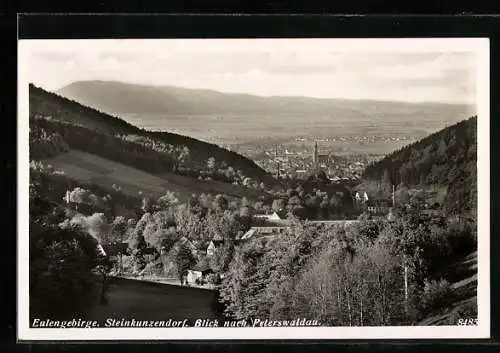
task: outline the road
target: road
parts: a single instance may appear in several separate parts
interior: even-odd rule
[[[89,312],[88,319],[102,321],[111,318],[117,319],[156,320],[177,319],[175,320],[206,318],[215,319],[222,319],[222,309],[217,300],[217,291],[186,287],[121,278],[111,278],[107,292],[108,303],[104,305],[96,304]]]

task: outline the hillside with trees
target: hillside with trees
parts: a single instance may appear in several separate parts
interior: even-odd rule
[[[438,270],[449,264],[453,258],[464,256],[476,245],[472,229],[467,225],[447,221],[443,218],[432,220],[408,213],[402,214],[394,223],[383,220],[372,222],[365,221],[346,229],[336,226],[321,229],[318,225],[297,222],[282,235],[271,239],[256,238],[235,248],[233,257],[221,285],[221,297],[226,306],[226,314],[236,319],[265,317],[274,320],[289,320],[297,317],[314,318],[329,326],[366,326],[413,325],[434,312],[438,311],[469,294],[454,292],[452,272],[444,273]],[[456,325],[460,312],[447,318],[446,324]],[[466,308],[474,318],[474,303]]]
[[[38,299],[32,303],[34,313],[51,314],[40,310],[46,309],[64,316],[67,311],[71,312],[71,300],[79,300],[83,312],[98,300],[100,291],[99,271],[137,278],[180,277],[185,270],[204,260],[215,273],[206,280],[218,288],[227,315],[234,318],[254,318],[287,319],[298,317],[315,318],[325,325],[368,326],[416,324],[433,313],[439,313],[453,302],[467,298],[468,306],[447,317],[443,324],[455,324],[460,316],[475,317],[475,298],[468,298],[469,292],[458,293],[452,284],[459,279],[453,271],[442,270],[477,247],[474,225],[443,217],[425,217],[416,210],[401,211],[395,220],[364,220],[349,228],[311,224],[292,217],[291,226],[282,234],[270,237],[256,237],[241,242],[241,237],[254,223],[253,214],[263,206],[246,199],[231,202],[223,195],[193,195],[188,202],[181,202],[171,192],[157,199],[126,198],[118,191],[109,196],[96,189],[72,185],[68,197],[71,205],[63,204],[65,185],[65,177],[32,162],[30,192],[31,247],[32,293]],[[97,242],[104,244],[126,243],[125,250],[119,257],[111,253],[107,266],[91,249]],[[137,213],[124,216],[112,212],[112,203],[128,204]],[[72,210],[72,204],[91,204],[102,207],[84,214]],[[208,246],[215,238],[221,243],[209,259],[207,255]],[[62,299],[53,294],[59,290],[66,296]],[[69,261],[67,267],[60,267],[60,260]],[[68,279],[61,289],[60,277]]]
[[[380,182],[386,185],[394,185],[406,187],[438,187],[445,191],[441,202],[449,212],[457,214],[475,212],[477,200],[477,116],[468,119],[448,127],[425,138],[392,153],[367,167],[362,176],[365,186],[371,182]]]
[[[282,235],[270,238],[256,238],[235,248],[233,257],[220,287],[221,297],[226,306],[226,314],[236,319],[264,317],[279,320],[301,317],[317,318],[327,326],[363,326],[412,325],[430,323],[456,325],[461,317],[477,317],[477,268],[474,264],[477,245],[476,199],[477,195],[476,137],[477,117],[472,117],[391,154],[366,168],[362,185],[355,186],[360,190],[369,190],[370,199],[391,199],[392,185],[396,186],[396,204],[389,217],[375,217],[363,214],[358,223],[351,227],[323,226],[298,220]],[[305,191],[289,189],[289,203],[274,200],[273,209],[295,209],[295,203]],[[429,193],[441,201],[428,206]],[[323,205],[328,207],[328,195]],[[349,206],[342,205],[344,212]]]
[[[391,217],[362,217],[351,226],[310,222],[314,219],[352,219],[358,212],[351,187],[330,182],[324,173],[317,173],[306,180],[270,188],[262,183],[269,175],[245,158],[220,148],[178,135],[141,130],[121,120],[32,86],[30,90],[30,279],[31,315],[54,318],[81,317],[98,302],[105,306],[108,275],[140,279],[174,278],[177,284],[196,266],[208,267],[212,273],[198,280],[217,288],[227,316],[236,319],[264,318],[275,319],[311,318],[329,326],[415,325],[427,321],[455,325],[459,317],[477,318],[474,270],[467,272],[468,286],[456,285],[465,279],[454,266],[472,258],[477,247],[476,217],[448,217],[452,214],[474,213],[476,209],[476,117],[449,127],[390,155],[365,169],[364,186],[376,185],[384,196],[390,195],[392,185],[397,184],[400,206],[417,197],[403,194],[402,189],[429,188],[444,189],[441,204],[431,214],[418,207],[396,207]],[[170,190],[168,185],[160,185],[162,194],[155,196],[124,192],[118,184],[107,187],[91,181],[76,180],[45,162],[64,156],[75,158],[77,150],[82,158],[72,167],[104,174],[117,162],[156,177],[166,173],[208,184],[219,181],[266,194],[262,199],[193,190],[185,199]],[[272,211],[286,215],[290,225],[274,235],[243,237],[252,226],[259,225],[255,215]],[[442,319],[443,310],[460,301],[468,303]],[[90,161],[83,154],[100,157]]]
[[[216,171],[223,168],[224,172],[211,174],[220,174],[223,180],[227,169],[231,168],[232,173],[250,178],[256,182],[273,183],[273,177],[249,159],[234,152],[219,147],[215,145],[197,140],[189,137],[166,132],[150,131],[138,128],[116,117],[101,112],[32,85],[29,86],[30,117],[46,118],[52,122],[71,124],[71,130],[76,130],[76,126],[89,131],[96,139],[103,135],[108,140],[120,139],[135,143],[168,155],[174,162],[173,167],[177,168],[182,164],[181,173],[189,174],[191,169],[198,172],[205,171],[210,172],[210,168]]]

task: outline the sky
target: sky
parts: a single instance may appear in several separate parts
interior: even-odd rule
[[[301,96],[323,98],[370,99],[415,102],[475,103],[477,88],[477,55],[471,42],[446,39],[440,41],[424,40],[343,40],[253,39],[237,40],[233,39],[217,40],[206,39],[196,40],[123,40],[78,40],[24,41],[29,49],[28,72],[29,81],[52,92],[75,81],[88,80],[105,80],[152,85],[170,85],[191,88],[203,88],[226,92],[245,93],[266,96]]]

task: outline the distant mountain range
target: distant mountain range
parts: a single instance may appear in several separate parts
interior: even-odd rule
[[[223,93],[211,90],[201,89],[191,89],[172,86],[152,86],[109,81],[78,81],[59,89],[56,93],[107,113],[116,114],[142,114],[146,115],[169,114],[223,114],[246,115],[304,115],[344,117],[391,115],[403,118],[418,115],[427,116],[431,115],[439,119],[444,119],[455,116],[464,118],[475,114],[474,107],[467,105],[458,105],[435,103],[413,103],[364,100],[324,99],[301,97],[264,97],[245,94]]]

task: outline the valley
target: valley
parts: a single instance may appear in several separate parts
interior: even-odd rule
[[[326,326],[368,326],[454,324],[460,312],[475,315],[476,259],[471,250],[477,249],[476,116],[467,116],[469,107],[457,105],[338,101],[237,96],[201,91],[193,98],[191,90],[133,87],[99,82],[98,87],[88,83],[73,91],[86,96],[67,98],[30,86],[30,237],[32,253],[30,265],[37,281],[33,286],[34,307],[41,312],[50,308],[63,315],[61,302],[71,308],[71,302],[61,299],[57,283],[63,278],[76,286],[62,289],[67,297],[86,305],[92,318],[116,316],[150,319],[167,317],[192,318],[201,314],[211,317],[288,319],[292,317],[315,317]],[[101,282],[88,279],[97,272],[112,277],[103,305],[87,304],[88,292],[99,291]],[[217,289],[213,292],[142,281],[171,278]],[[117,274],[133,279],[115,278]]]
[[[241,144],[288,144],[302,138],[312,141],[343,137],[354,138],[358,141],[347,149],[353,153],[370,151],[376,153],[387,153],[402,146],[403,142],[391,141],[391,137],[402,139],[418,139],[475,114],[476,107],[463,104],[414,103],[367,100],[323,99],[300,97],[265,97],[242,94],[234,94],[205,90],[188,89],[174,86],[151,86],[109,81],[79,81],[57,90],[58,94],[109,114],[118,116],[138,127],[155,131],[167,131],[226,146]],[[386,142],[364,141],[361,137],[373,137]],[[346,148],[345,144],[332,142],[333,149],[340,147]],[[245,154],[244,150],[238,151]]]

